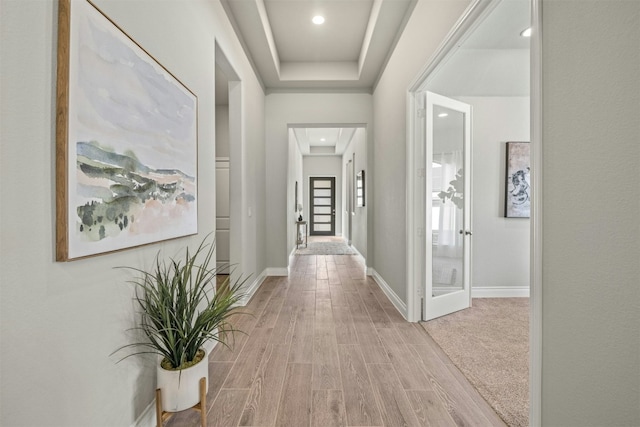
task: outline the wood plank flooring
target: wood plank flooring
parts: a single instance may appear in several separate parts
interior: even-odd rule
[[[505,425],[420,326],[406,322],[372,279],[366,276],[361,258],[356,256],[297,256],[288,277],[268,277],[244,310],[253,314],[235,317],[234,325],[247,334],[236,334],[231,350],[219,344],[211,354],[209,364],[208,427],[263,426],[320,427],[343,426],[503,426]],[[194,427],[200,425],[197,411],[187,410],[173,416],[164,426],[171,427]]]

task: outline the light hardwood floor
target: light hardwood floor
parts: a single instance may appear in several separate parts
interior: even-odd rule
[[[295,260],[290,277],[268,277],[244,310],[253,314],[237,316],[234,325],[247,334],[236,334],[231,350],[219,344],[209,357],[208,426],[289,426],[293,427],[370,426],[505,426],[500,419],[429,336],[420,326],[406,322],[371,278],[366,277],[361,259],[355,256],[298,256]],[[197,411],[187,410],[174,416],[164,425],[170,427],[200,425]]]

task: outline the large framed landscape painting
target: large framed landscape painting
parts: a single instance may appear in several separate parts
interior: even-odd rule
[[[59,0],[59,19],[56,154],[56,260],[65,261],[87,257],[197,233],[197,97],[87,0]]]
[[[510,218],[530,218],[531,201],[530,197],[531,193],[530,184],[530,143],[526,142],[507,142],[506,147],[506,176],[505,217]]]

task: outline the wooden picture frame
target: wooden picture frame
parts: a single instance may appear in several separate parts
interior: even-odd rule
[[[504,214],[506,218],[529,218],[531,205],[530,170],[530,142],[506,142],[506,173],[505,196],[505,212]]]
[[[356,207],[365,207],[365,171],[361,170],[356,176]]]
[[[197,97],[174,76],[88,0],[59,0],[58,21],[56,169],[56,261],[67,261],[106,253],[197,233]]]

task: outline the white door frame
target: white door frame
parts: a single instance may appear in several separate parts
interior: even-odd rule
[[[426,108],[420,94],[426,90],[433,76],[434,71],[455,51],[458,46],[480,23],[484,17],[494,9],[501,0],[475,0],[457,22],[425,67],[409,87],[407,97],[408,126],[407,131],[407,209],[406,228],[407,240],[407,315],[409,321],[415,322],[421,319],[421,304],[422,292],[421,279],[425,274],[423,265],[425,232],[423,224],[425,216],[424,207],[422,202],[425,192],[425,183],[426,167],[424,163],[425,153],[423,144],[426,112],[419,112]]]
[[[543,98],[542,91],[542,0],[531,0],[531,22],[533,31],[530,44],[531,82],[530,86],[531,112],[531,168],[532,194],[531,217],[530,292],[530,404],[529,425],[534,426],[542,425],[542,296],[543,248],[542,234],[543,224],[542,216],[543,198],[543,178],[542,173],[543,147],[542,128],[543,124],[542,105]]]
[[[216,39],[215,43],[215,63],[228,78],[229,104],[229,167],[230,195],[229,206],[230,212],[229,225],[230,243],[229,241],[230,264],[247,266],[242,248],[248,246],[245,241],[246,215],[241,214],[246,211],[246,183],[244,179],[246,159],[244,145],[244,139],[242,127],[242,82],[229,58]],[[232,282],[239,273],[231,269]]]
[[[426,88],[433,73],[464,39],[501,0],[474,0],[457,22],[423,69],[409,87],[407,95],[407,154],[406,175],[407,188],[406,231],[407,319],[414,323],[421,319],[422,278],[424,274],[423,264],[425,231],[422,221],[424,217],[424,208],[421,202],[424,192],[425,181],[424,148],[417,142],[423,140],[425,114],[419,111],[424,107],[417,95]],[[532,427],[541,425],[542,354],[542,192],[543,185],[542,168],[543,151],[542,130],[542,0],[531,0],[531,20],[533,31],[531,42],[531,83],[530,88],[531,110],[531,164],[532,196],[531,221],[530,312],[530,410],[529,423]]]

